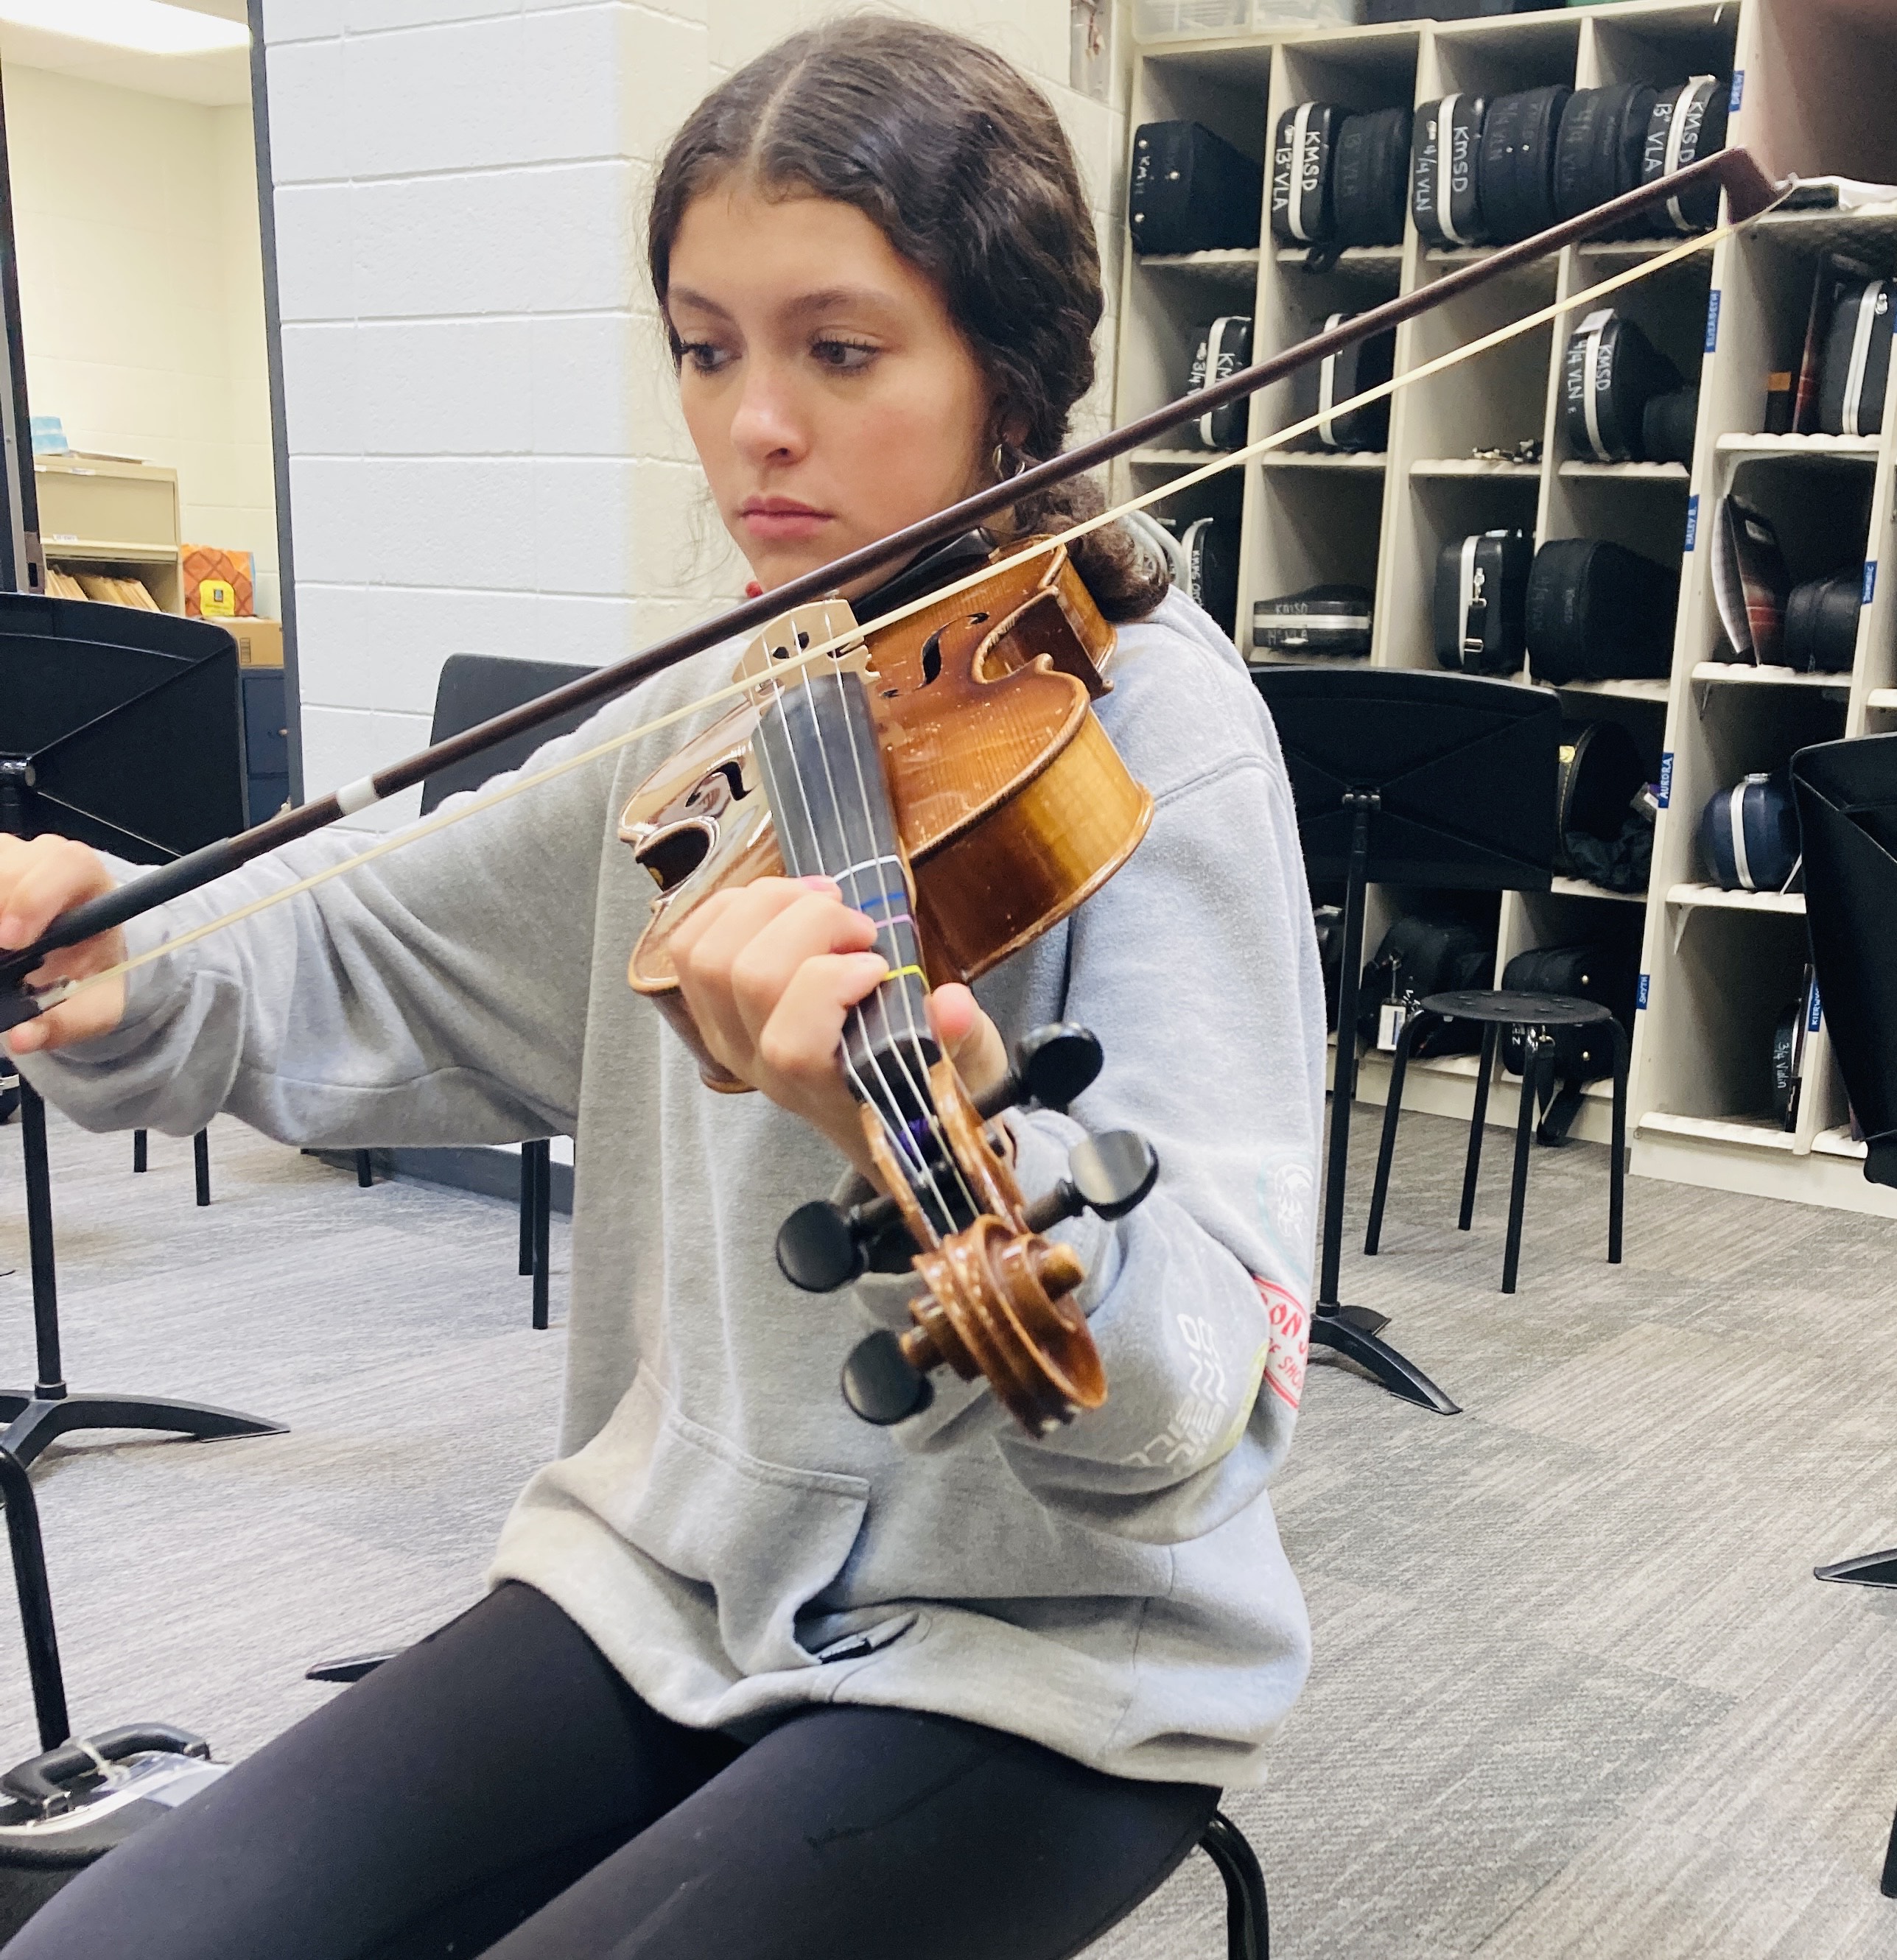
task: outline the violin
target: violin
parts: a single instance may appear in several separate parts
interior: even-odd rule
[[[1739,148],[1723,151],[1418,288],[630,657],[72,908],[29,947],[0,957],[0,1029],[157,956],[151,953],[37,996],[24,983],[45,959],[561,715],[595,706],[724,640],[753,633],[724,714],[643,784],[622,811],[619,832],[657,889],[628,976],[665,1012],[723,1088],[678,997],[668,940],[708,892],[775,870],[832,877],[848,902],[876,921],[889,975],[850,1020],[842,1052],[883,1194],[848,1209],[819,1202],[794,1212],[778,1237],[778,1265],[795,1284],[822,1290],[907,1262],[921,1283],[906,1332],[872,1335],[845,1364],[844,1394],[866,1420],[893,1422],[924,1405],[934,1370],[985,1378],[1023,1427],[1039,1435],[1105,1400],[1107,1385],[1075,1294],[1084,1277],[1073,1253],[1046,1233],[1083,1209],[1117,1218],[1151,1192],[1158,1166],[1144,1140],[1125,1131],[1084,1140],[1055,1192],[1030,1206],[1012,1178],[1001,1111],[1025,1102],[1062,1109],[1096,1077],[1103,1059],[1087,1030],[1061,1025],[1028,1036],[1001,1088],[976,1103],[928,1032],[927,990],[944,978],[972,978],[1068,915],[1132,854],[1152,813],[1091,711],[1107,685],[1113,639],[1056,539],[1028,540],[991,560],[974,528],[1033,496],[1557,250],[1619,230],[1653,205],[1716,185],[1726,193],[1727,225],[1368,392],[1382,397],[1730,235],[1788,195]],[[425,821],[438,828],[653,731],[650,723]],[[399,846],[399,836],[170,941],[174,947]],[[861,618],[838,593],[890,567],[907,568],[875,596],[877,617]],[[1297,432],[1287,430],[1206,463],[1187,483],[1237,465]],[[1176,482],[1134,499],[1130,509],[1179,490]],[[1113,520],[1109,511],[1066,535]]]

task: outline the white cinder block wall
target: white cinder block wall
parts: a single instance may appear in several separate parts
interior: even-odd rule
[[[72,445],[177,468],[186,541],[253,552],[259,612],[277,614],[276,539],[262,276],[251,116],[247,107],[209,107],[14,64],[5,72],[5,104],[30,401],[34,413],[59,415]]]
[[[355,778],[425,743],[438,667],[454,651],[606,663],[736,594],[743,577],[701,493],[642,270],[641,223],[654,163],[678,121],[708,88],[799,24],[843,9],[813,0],[263,0],[307,794]],[[1119,238],[1124,113],[1068,88],[1068,0],[936,0],[909,9],[986,38],[1035,75],[1058,102],[1083,158],[1103,241]],[[356,822],[387,826],[412,810],[413,795]],[[1101,404],[1110,401],[1111,323],[1103,329]]]

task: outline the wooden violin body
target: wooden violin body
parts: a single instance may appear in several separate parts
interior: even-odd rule
[[[885,629],[864,628],[861,655],[843,663],[864,668],[886,785],[914,881],[915,915],[929,981],[972,980],[1068,915],[1126,861],[1151,822],[1151,799],[1128,774],[1090,707],[1103,692],[1115,637],[1061,549]],[[678,993],[670,941],[683,921],[711,893],[783,870],[753,738],[769,693],[771,657],[848,631],[855,622],[843,601],[801,608],[766,628],[740,667],[760,688],[670,758],[625,803],[618,832],[658,886],[651,921],[633,950],[628,977],[635,989],[654,998],[705,1058]]]

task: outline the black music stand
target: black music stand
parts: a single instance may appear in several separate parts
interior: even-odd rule
[[[1556,783],[1561,718],[1559,698],[1552,691],[1430,670],[1276,666],[1253,669],[1253,679],[1277,725],[1293,788],[1308,876],[1314,881],[1346,881],[1338,1023],[1322,1223],[1320,1274],[1310,1338],[1363,1367],[1394,1394],[1447,1415],[1459,1409],[1429,1378],[1380,1337],[1389,1317],[1338,1299],[1348,1136],[1358,1064],[1355,1029],[1360,994],[1366,889],[1370,882],[1479,891],[1549,889],[1556,839]]]
[[[142,865],[161,864],[242,828],[245,821],[245,758],[236,641],[215,625],[123,607],[0,592],[0,829],[28,838],[46,832],[67,835]],[[156,1397],[71,1394],[63,1378],[58,1322],[51,1192],[43,1102],[22,1076],[20,1088],[37,1375],[31,1390],[0,1390],[0,1446],[27,1466],[59,1434],[80,1429],[148,1430],[206,1438],[277,1433],[283,1426],[215,1407]]]

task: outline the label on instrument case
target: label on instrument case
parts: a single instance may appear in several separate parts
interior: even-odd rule
[[[1381,1052],[1392,1053],[1395,1052],[1405,1020],[1405,1010],[1401,1002],[1386,1002],[1380,1007],[1377,1046]]]
[[[1670,794],[1674,762],[1673,751],[1663,753],[1658,788],[1658,809],[1663,810],[1670,807]]]

